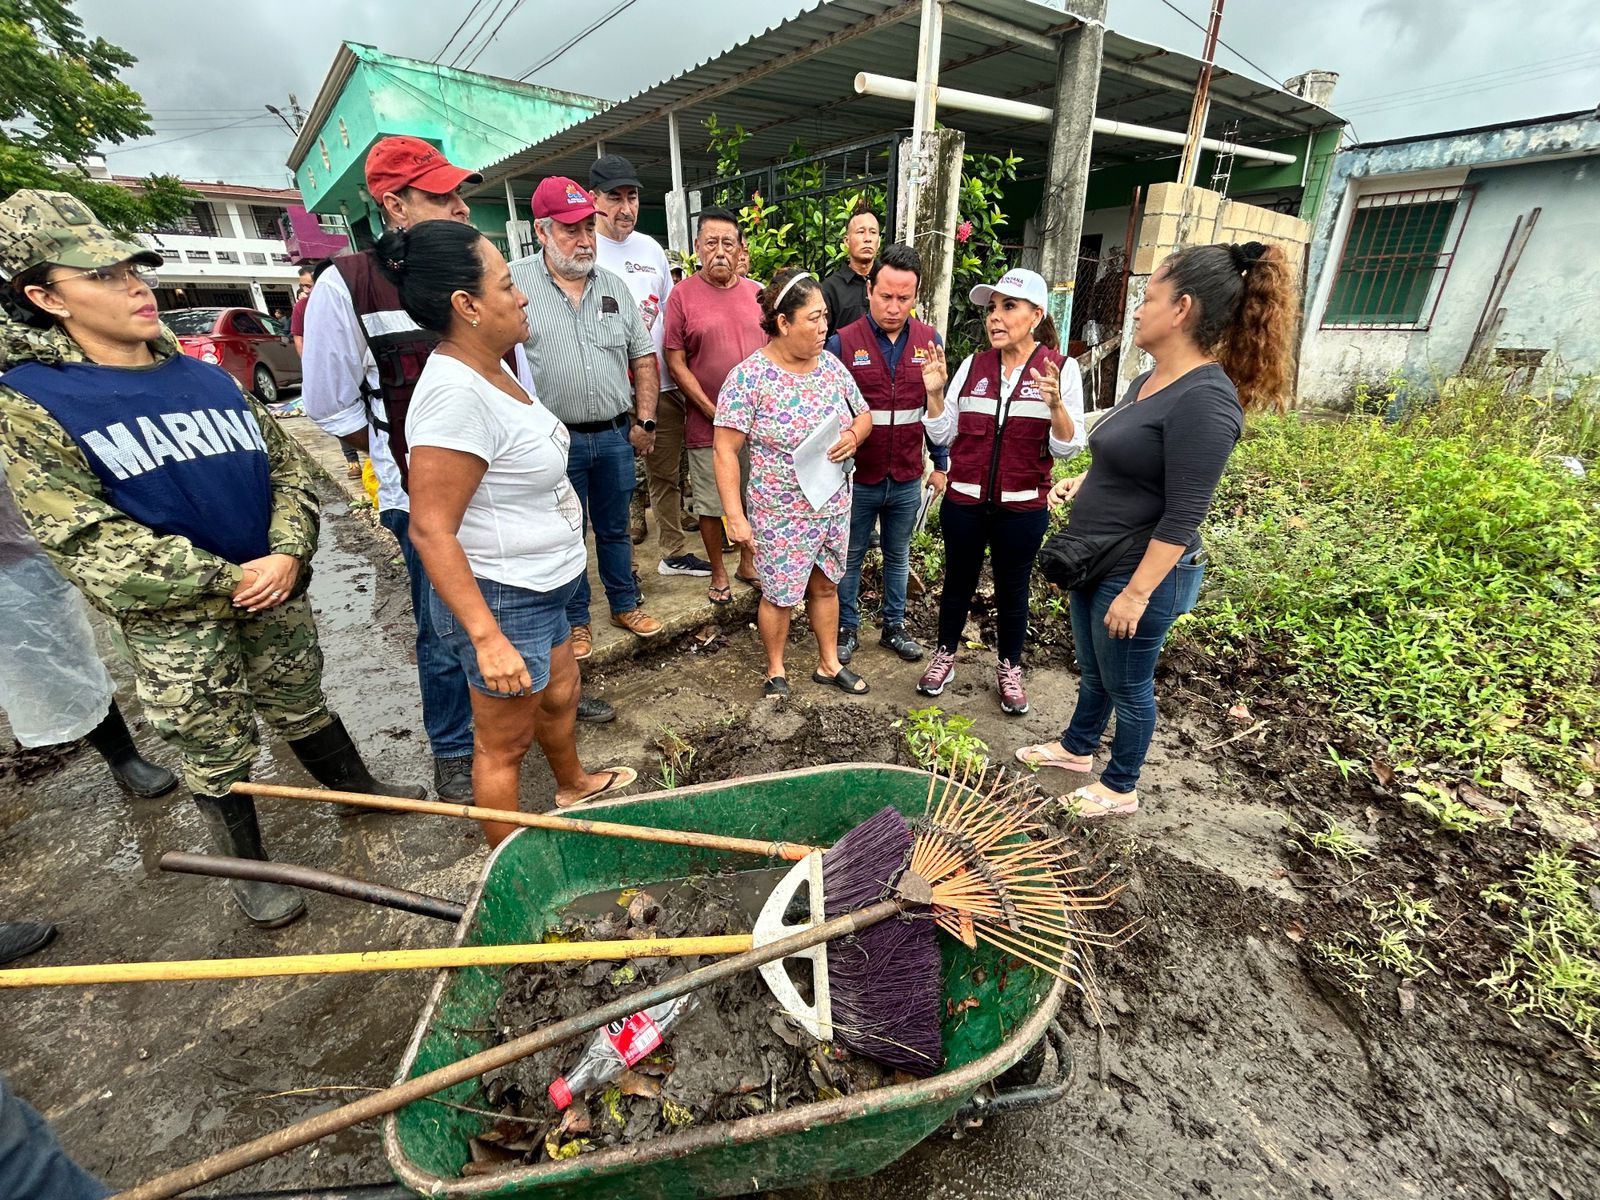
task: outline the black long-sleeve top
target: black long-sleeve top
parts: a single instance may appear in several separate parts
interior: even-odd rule
[[[1243,412],[1234,386],[1219,366],[1212,363],[1194,369],[1142,401],[1136,399],[1150,373],[1137,377],[1116,407],[1096,423],[1087,437],[1093,463],[1072,505],[1068,529],[1086,538],[1112,538],[1155,525],[1150,539],[1140,539],[1108,574],[1114,576],[1135,572],[1151,539],[1194,549],[1200,545],[1199,530],[1231,452],[1244,431]]]

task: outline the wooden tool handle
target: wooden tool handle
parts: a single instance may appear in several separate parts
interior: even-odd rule
[[[898,901],[888,899],[747,952],[721,960],[567,1020],[523,1036],[340,1107],[316,1115],[120,1193],[115,1200],[165,1200],[216,1179],[417,1101],[633,1014],[746,971],[881,922],[901,911]]]
[[[567,832],[573,832],[744,853],[798,861],[819,847],[791,843],[649,827],[571,817],[484,808],[470,805],[307,788],[244,782],[232,785],[232,793],[271,798],[332,802],[381,810],[424,813]]]
[[[22,968],[0,971],[0,988],[227,979],[535,963],[738,954],[752,949],[750,934],[680,938],[448,947],[431,949],[379,950],[362,952]]]

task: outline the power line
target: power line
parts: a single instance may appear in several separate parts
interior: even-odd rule
[[[1275,83],[1281,82],[1281,77],[1256,63],[1230,44],[1223,40],[1218,36],[1217,42],[1247,64]],[[1196,28],[1204,32],[1208,32],[1207,26],[1198,21],[1169,0],[1160,0],[1163,4]]]
[[[387,75],[399,86],[415,95],[424,102],[447,115],[456,115],[502,135],[518,150],[527,147],[526,138],[494,124],[470,112],[457,108],[440,98],[433,96],[418,88],[396,72],[379,63],[378,70]]]
[[[622,12],[633,5],[638,0],[622,0],[615,7],[554,51],[518,76],[518,81],[523,81],[550,64],[579,42],[600,28]]]
[[[479,47],[476,53],[463,66],[462,70],[470,70],[488,47],[495,39],[510,17],[521,7],[524,0],[514,0],[514,1],[486,40]]]
[[[236,127],[260,118],[252,116],[214,127],[143,145],[121,147],[103,152],[104,156],[129,152],[135,150],[145,150]]]
[[[1548,60],[1552,63],[1567,63],[1550,69],[1537,63],[1476,76],[1465,77],[1402,91],[1376,95],[1341,107],[1339,112],[1373,112],[1413,104],[1428,104],[1436,101],[1588,69],[1593,65],[1589,60],[1594,55],[1586,55],[1584,61]]]
[[[452,58],[449,66],[456,68],[464,57],[497,14],[501,0],[493,0],[491,7],[478,26]]]
[[[473,4],[461,21],[441,48],[433,57],[431,61],[437,64],[439,60],[448,49],[481,5],[484,0],[474,0]]]

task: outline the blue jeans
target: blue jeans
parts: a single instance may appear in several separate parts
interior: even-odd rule
[[[29,1105],[8,1089],[4,1079],[0,1076],[0,1200],[99,1200],[113,1193],[70,1160],[41,1116]]]
[[[447,759],[471,756],[474,744],[471,705],[467,678],[454,654],[439,637],[428,615],[430,586],[419,556],[409,538],[409,511],[392,508],[380,513],[380,523],[395,536],[400,546],[409,577],[412,611],[417,632],[415,647],[425,729],[434,758]]]
[[[1097,750],[1113,709],[1117,718],[1110,759],[1100,778],[1108,789],[1125,793],[1135,790],[1155,727],[1154,675],[1160,651],[1172,623],[1196,604],[1206,566],[1195,552],[1186,554],[1153,592],[1132,638],[1111,638],[1104,622],[1106,611],[1132,578],[1127,574],[1111,577],[1093,587],[1071,592],[1070,603],[1075,649],[1081,672],[1076,708],[1059,744],[1074,755],[1091,755]]]
[[[632,546],[629,530],[629,511],[635,486],[635,452],[623,428],[594,433],[571,433],[567,476],[583,507],[585,533],[592,523],[600,577],[613,615],[639,608],[640,598],[633,581]],[[591,589],[585,572],[566,610],[569,624],[590,625]]]
[[[904,625],[909,573],[909,544],[921,497],[921,480],[898,482],[887,476],[882,482],[870,485],[856,484],[852,487],[850,539],[845,572],[838,586],[840,633],[860,628],[859,596],[862,567],[874,525],[881,523],[881,549],[883,560],[883,596],[881,626],[886,629]]]

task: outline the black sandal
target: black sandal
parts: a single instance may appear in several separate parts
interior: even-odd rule
[[[785,699],[789,697],[790,691],[786,678],[782,676],[768,678],[764,687],[763,696],[767,699]]]
[[[834,686],[851,695],[863,695],[869,692],[870,688],[862,678],[842,665],[837,674],[833,676],[824,675],[820,669],[814,672],[812,678],[817,683]]]

